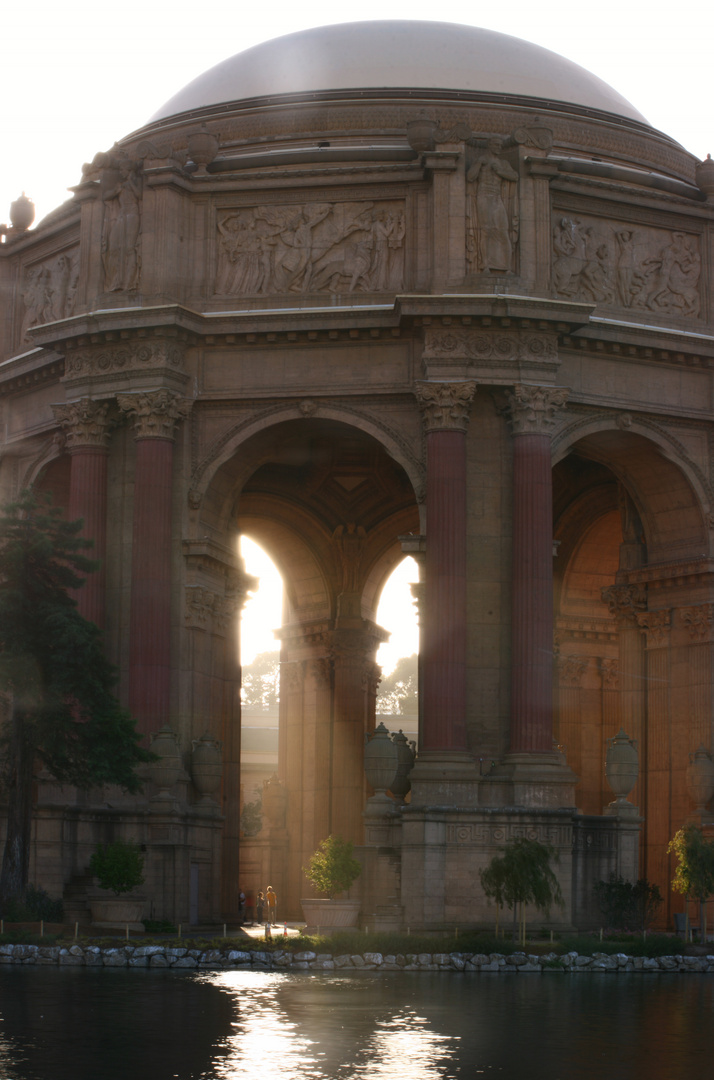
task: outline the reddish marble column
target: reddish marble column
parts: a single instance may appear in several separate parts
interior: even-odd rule
[[[177,421],[188,414],[191,402],[183,401],[167,391],[158,391],[153,393],[117,396],[120,409],[134,416],[136,447],[132,552],[129,670],[129,708],[143,734],[158,730],[169,721],[170,694],[171,570],[171,502],[174,429]]]
[[[83,586],[74,593],[80,614],[103,629],[105,618],[105,570],[107,498],[107,448],[110,426],[108,416],[109,404],[85,398],[77,402],[53,407],[55,416],[64,429],[71,458],[70,488],[68,514],[69,521],[83,519],[82,536],[93,541],[93,548],[86,553],[100,562],[99,568],[88,576]]]
[[[510,753],[553,754],[553,592],[552,569],[552,476],[550,432],[554,424],[554,411],[567,400],[567,390],[517,384],[509,395],[510,413],[514,439],[513,462],[512,647]]]
[[[466,722],[466,434],[470,407],[476,388],[473,382],[458,383],[417,383],[416,394],[423,413],[427,444],[427,523],[425,569],[425,610],[421,634],[422,660],[422,721],[420,735],[420,751],[467,751]]]

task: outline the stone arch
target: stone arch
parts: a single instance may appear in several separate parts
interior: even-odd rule
[[[711,542],[705,525],[710,503],[708,487],[700,471],[686,456],[677,441],[656,425],[638,420],[628,415],[628,423],[599,416],[572,426],[561,433],[554,445],[554,465],[570,454],[603,465],[622,483],[635,503],[644,527],[650,562],[665,562],[699,557],[708,553]]]
[[[193,505],[200,506],[224,469],[249,447],[259,447],[265,434],[270,438],[276,428],[288,421],[307,421],[316,418],[336,421],[348,427],[352,427],[376,440],[393,460],[404,469],[421,504],[425,481],[425,467],[421,455],[421,423],[415,412],[418,428],[418,445],[412,445],[378,417],[357,408],[305,400],[298,403],[282,404],[257,413],[253,412],[237,422],[213,442],[193,471],[191,479],[189,498]],[[243,460],[242,475],[248,475],[253,467],[249,456]]]

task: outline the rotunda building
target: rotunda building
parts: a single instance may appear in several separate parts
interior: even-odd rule
[[[655,882],[667,898],[662,922],[674,915],[667,841],[686,820],[712,821],[712,661],[714,470],[712,424],[714,168],[689,154],[601,80],[549,51],[503,34],[444,23],[383,21],[324,26],[264,43],[221,63],[170,98],[146,124],[85,165],[71,200],[30,231],[19,218],[0,246],[0,281],[7,300],[0,328],[0,387],[4,422],[0,482],[4,502],[28,487],[50,492],[94,541],[101,567],[78,593],[79,609],[104,629],[107,651],[120,670],[120,695],[163,762],[149,767],[142,796],[70,792],[38,774],[31,878],[81,909],[84,875],[95,843],[120,834],[144,844],[151,916],[199,924],[235,917],[239,886],[275,886],[283,918],[299,918],[305,862],[330,833],[353,840],[364,870],[354,888],[364,926],[432,928],[491,924],[478,873],[505,840],[527,835],[555,846],[565,909],[551,912],[554,927],[599,925],[592,885],[614,873]],[[236,538],[245,532],[271,555],[284,578],[278,771],[265,789],[261,831],[241,837],[239,617],[253,584],[240,562]],[[381,587],[407,552],[419,562],[420,680],[419,741],[407,799],[364,775],[364,747],[375,728],[376,650],[388,634],[375,620]],[[632,790],[610,788],[620,729],[638,750],[639,771]]]

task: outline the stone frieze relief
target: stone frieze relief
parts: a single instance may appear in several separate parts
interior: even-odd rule
[[[403,204],[395,201],[365,202],[313,203],[288,206],[267,206],[220,211],[217,219],[218,255],[215,285],[216,294],[225,296],[281,293],[397,291],[403,287],[405,219]]]
[[[596,218],[562,216],[553,227],[553,254],[552,275],[553,291],[557,296],[583,301],[615,305],[635,310],[696,317],[700,309],[701,258],[698,237],[682,232],[604,222]]]
[[[21,327],[20,341],[28,340],[27,332],[32,327],[68,317],[73,314],[79,274],[79,249],[75,248],[35,265],[27,267],[25,271],[22,293],[24,312]]]

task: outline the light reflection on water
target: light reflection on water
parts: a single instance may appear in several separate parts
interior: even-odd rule
[[[383,1080],[469,1080],[480,1076],[509,1080],[707,1080],[712,1076],[714,977],[698,975],[460,975],[452,973],[204,972],[4,966],[0,967],[0,1080]]]
[[[224,1056],[204,1077],[225,1080],[261,1073],[287,1080],[362,1080],[369,1078],[409,1076],[410,1080],[439,1080],[445,1076],[443,1066],[455,1057],[458,1039],[431,1030],[428,1020],[410,1007],[391,1001],[391,1016],[375,1015],[374,982],[355,977],[297,976],[238,971],[200,977],[232,995],[241,1020],[232,1022],[234,1030],[219,1051]]]

